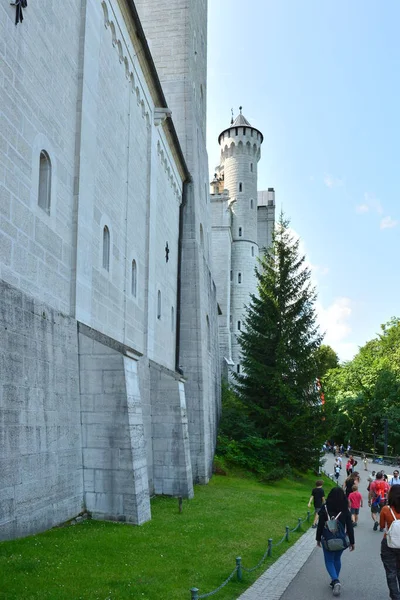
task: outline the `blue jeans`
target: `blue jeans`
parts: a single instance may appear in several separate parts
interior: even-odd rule
[[[327,550],[323,546],[324,559],[326,568],[332,580],[338,580],[341,568],[341,557],[343,550],[337,551],[332,552]]]

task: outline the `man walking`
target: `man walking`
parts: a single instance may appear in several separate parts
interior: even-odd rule
[[[400,485],[400,481],[399,472],[400,471],[396,470],[393,472],[393,476],[390,481],[390,486],[396,485]]]

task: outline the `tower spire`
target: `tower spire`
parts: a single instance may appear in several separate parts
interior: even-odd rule
[[[231,123],[232,125],[234,121],[233,112],[233,108],[231,108]]]

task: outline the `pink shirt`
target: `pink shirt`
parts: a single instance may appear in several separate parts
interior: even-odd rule
[[[362,500],[362,496],[360,492],[356,491],[355,492],[351,492],[348,497],[350,502],[351,508],[358,509],[360,508]]]

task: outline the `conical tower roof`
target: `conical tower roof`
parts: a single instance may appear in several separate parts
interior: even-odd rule
[[[218,137],[218,142],[220,142],[220,139],[223,134],[231,128],[234,127],[238,127],[242,126],[251,128],[260,133],[261,139],[261,144],[263,140],[263,134],[256,128],[254,128],[244,116],[242,113],[242,108],[240,105],[239,109],[239,113],[235,119],[233,119],[233,110],[232,113],[232,117],[230,125],[226,129],[222,131]]]

